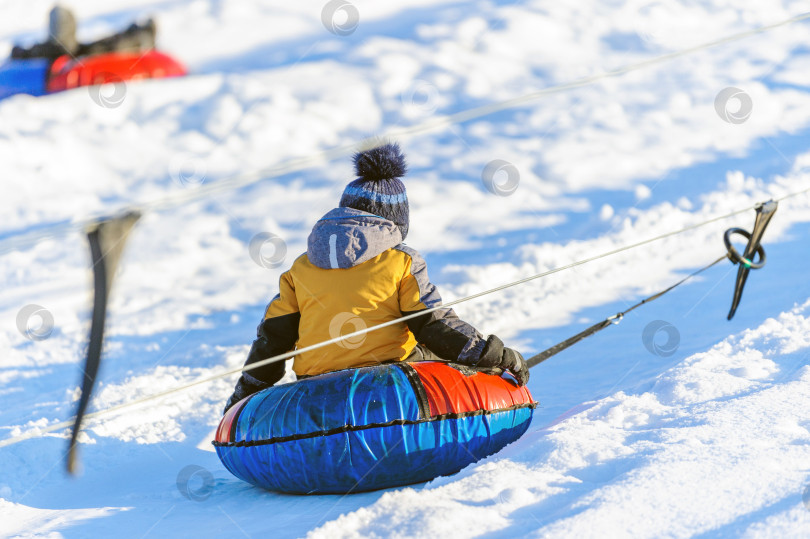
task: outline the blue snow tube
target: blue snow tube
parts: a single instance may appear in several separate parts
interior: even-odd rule
[[[214,444],[218,455],[226,468],[238,478],[267,489],[292,493],[346,493],[373,490],[421,482],[457,472],[469,464],[496,452],[517,439],[528,429],[536,403],[525,387],[518,387],[512,379],[440,362],[390,364],[334,372],[272,387],[244,399],[232,407],[221,421]]]
[[[46,95],[46,84],[50,63],[47,59],[27,59],[23,60],[10,60],[0,66],[0,99],[23,93],[37,96]]]

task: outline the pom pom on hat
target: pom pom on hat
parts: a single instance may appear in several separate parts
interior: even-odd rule
[[[357,152],[354,156],[354,162],[356,174],[358,177],[366,181],[377,181],[385,179],[398,179],[405,175],[407,171],[407,166],[404,155],[401,150],[398,144],[394,143],[386,143],[364,151]]]
[[[409,227],[409,206],[405,187],[400,179],[407,171],[405,156],[396,142],[384,142],[354,154],[355,170],[358,178],[347,185],[340,200],[340,207],[349,207],[380,216],[393,222],[399,227],[403,241],[407,235]]]

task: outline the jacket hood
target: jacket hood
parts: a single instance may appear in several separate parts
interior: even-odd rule
[[[360,264],[401,243],[402,235],[398,226],[390,220],[354,208],[340,207],[330,211],[316,223],[309,236],[307,254],[309,259],[315,266],[325,269],[349,268]]]

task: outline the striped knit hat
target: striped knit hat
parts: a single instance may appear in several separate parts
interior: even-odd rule
[[[399,178],[405,175],[407,168],[404,155],[397,143],[387,143],[359,152],[354,155],[355,170],[358,178],[347,185],[341,198],[339,206],[352,208],[370,213],[392,221],[399,227],[403,241],[407,235],[409,226],[409,207],[405,186]]]

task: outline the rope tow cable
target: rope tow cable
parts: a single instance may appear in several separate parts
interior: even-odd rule
[[[678,282],[663,290],[638,302],[629,308],[593,325],[577,334],[533,356],[527,360],[528,367],[531,368],[535,366],[584,339],[611,325],[620,323],[623,318],[626,314],[640,306],[650,302],[660,297],[688,280],[722,261],[728,257],[728,255],[724,255],[716,260],[687,276]]]
[[[751,269],[759,269],[765,265],[765,252],[760,243],[766,227],[778,207],[778,201],[771,200],[764,203],[757,203],[754,207],[757,213],[753,230],[750,234],[742,228],[730,228],[724,234],[724,241],[727,253],[711,263],[692,273],[673,285],[653,295],[646,298],[627,309],[591,326],[577,334],[533,356],[527,360],[529,368],[533,367],[586,338],[611,325],[618,324],[626,314],[640,306],[652,301],[660,297],[683,283],[727,258],[734,264],[740,263],[734,291],[732,306],[727,318],[731,320],[738,306],[747,277]],[[749,241],[742,257],[731,243],[730,236],[735,233],[745,236]],[[759,260],[755,264],[753,257],[755,253],[759,253]]]

